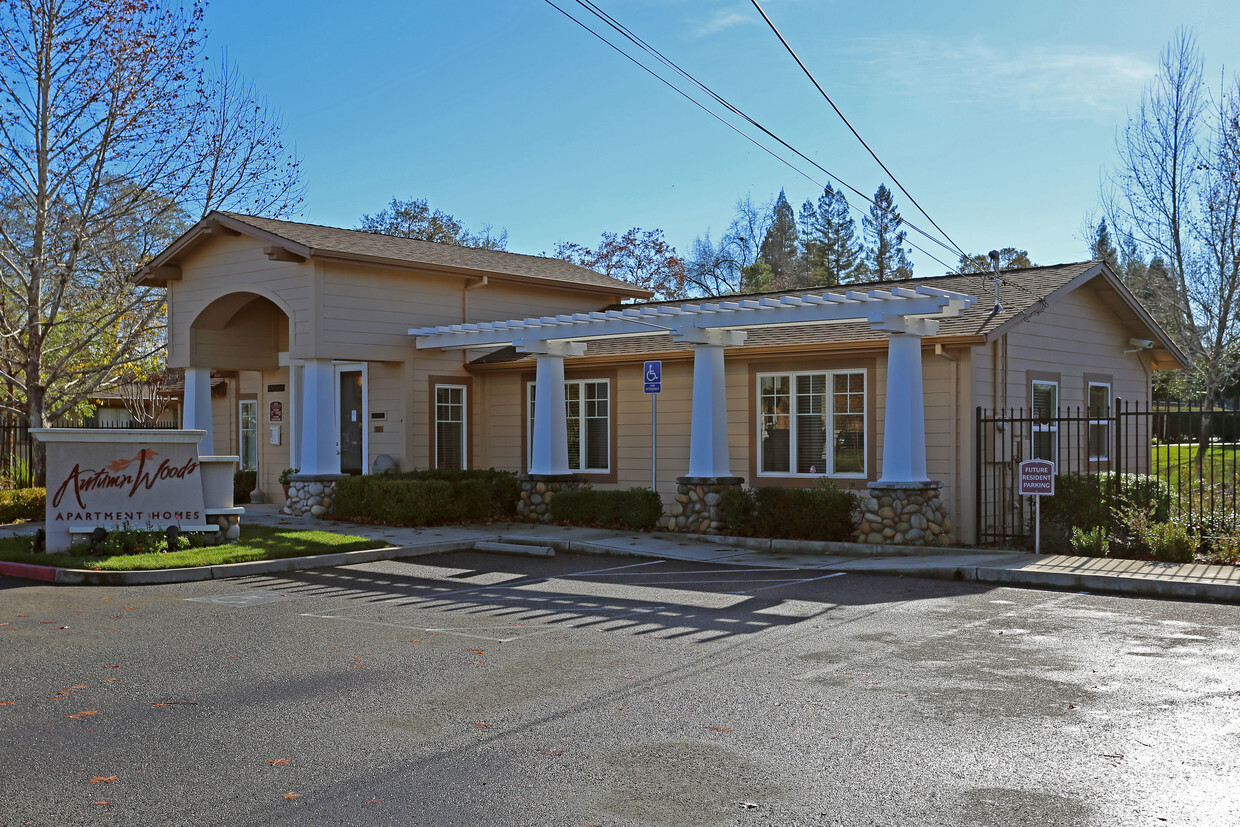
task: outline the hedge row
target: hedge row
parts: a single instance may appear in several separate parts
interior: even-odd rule
[[[823,480],[813,488],[754,487],[746,489],[732,489],[724,492],[721,502],[721,509],[728,533],[736,535],[826,541],[853,541],[862,515],[860,498],[853,492],[839,488],[829,480]]]
[[[41,521],[45,518],[46,488],[27,488],[21,489],[0,490],[0,523],[5,524],[16,522],[20,520],[29,521]]]
[[[363,519],[385,524],[414,526],[508,518],[514,513],[520,490],[519,481],[510,472],[488,471],[427,471],[378,476],[366,475],[345,477],[337,482],[334,509],[335,516],[345,519]]]
[[[549,502],[549,512],[554,521],[632,530],[649,530],[655,526],[664,511],[659,494],[647,488],[631,488],[627,490],[608,490],[578,489],[557,493]]]

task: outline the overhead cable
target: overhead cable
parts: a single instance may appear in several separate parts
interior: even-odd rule
[[[967,258],[967,254],[926,211],[873,150],[851,123],[819,83],[775,25],[757,0],[750,0],[794,60],[843,122],[876,162],[926,218],[961,255]]]

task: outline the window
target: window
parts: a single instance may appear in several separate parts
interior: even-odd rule
[[[610,470],[610,419],[609,394],[610,384],[608,380],[569,380],[564,383],[568,440],[568,456],[569,470],[575,472],[604,473]],[[532,456],[536,383],[528,383],[528,403],[527,442]]]
[[[1031,414],[1032,418],[1031,451],[1032,458],[1051,461],[1057,465],[1058,431],[1058,392],[1059,386],[1057,381],[1033,380],[1031,387]]]
[[[240,426],[239,441],[240,471],[256,471],[258,467],[258,400],[244,400],[239,402],[240,408]]]
[[[1090,381],[1088,385],[1088,452],[1090,461],[1109,461],[1110,444],[1110,407],[1111,387],[1109,383]]]
[[[865,393],[865,371],[832,371],[758,375],[758,428],[759,473],[771,475],[839,476],[864,476],[866,472]]]
[[[466,442],[466,386],[446,385],[435,385],[435,467],[442,469],[463,469],[467,465]]]

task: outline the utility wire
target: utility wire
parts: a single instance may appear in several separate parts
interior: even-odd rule
[[[829,171],[730,103],[668,58],[659,51],[603,10],[592,0],[575,0],[578,4],[592,13],[640,48],[704,92],[721,105],[746,121],[830,177],[868,203],[879,209],[883,210],[868,196]],[[901,219],[902,223],[906,224],[912,229],[950,252],[954,254],[958,251],[910,222]],[[912,246],[939,263],[950,271],[957,269],[952,267],[912,242],[907,242]],[[787,164],[793,169],[821,187],[821,184],[792,164]],[[649,72],[651,71],[641,63],[633,61]],[[672,88],[684,95],[685,93],[673,86]],[[849,204],[852,208],[862,212],[859,208]],[[626,57],[632,58],[621,50]],[[604,42],[611,43],[604,38]]]
[[[721,97],[660,53],[592,3],[575,0],[581,5],[632,42],[707,94],[721,105],[753,126],[866,202],[878,207],[868,196],[819,164]],[[820,182],[788,160],[773,151],[676,86],[551,0],[543,0],[549,5],[600,40],[621,55],[755,145],[816,185],[823,186]],[[941,240],[908,221],[903,221],[909,228],[954,254],[956,251]],[[907,243],[951,272],[958,270],[919,245],[906,239]],[[863,211],[844,199],[853,210]]]
[[[861,136],[816,79],[778,29],[757,0],[750,0],[794,60],[843,122],[871,156],[924,216],[961,255],[967,258],[968,254],[956,243],[916,200]]]

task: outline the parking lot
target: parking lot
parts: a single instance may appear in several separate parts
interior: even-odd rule
[[[542,559],[467,552],[289,574],[151,587],[56,587],[0,582],[0,732],[7,746],[0,760],[7,824],[326,824],[504,825],[1153,824],[1222,824],[1240,819],[1237,650],[1234,608],[824,572],[571,555]]]

